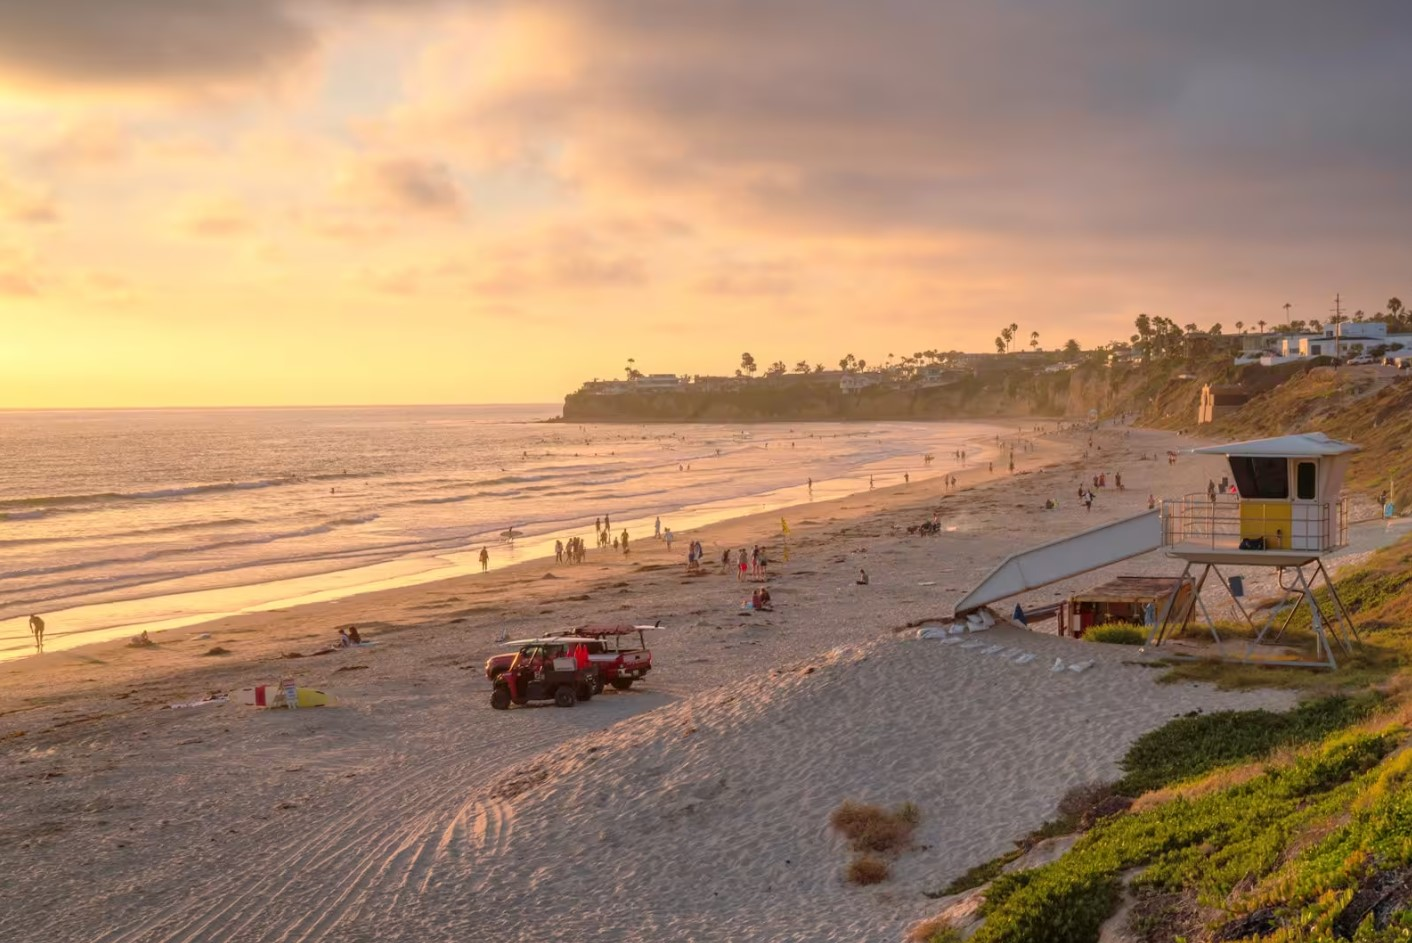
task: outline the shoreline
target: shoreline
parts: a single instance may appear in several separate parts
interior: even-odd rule
[[[45,654],[126,639],[141,632],[156,633],[196,627],[234,617],[424,586],[483,575],[477,557],[481,545],[491,549],[492,572],[552,561],[555,541],[587,536],[578,528],[552,530],[523,540],[494,543],[468,543],[464,547],[292,577],[132,597],[41,612],[49,625]],[[814,487],[827,497],[817,499],[802,485],[688,506],[667,512],[686,523],[679,528],[672,519],[666,522],[677,538],[689,539],[704,528],[758,516],[787,515],[818,504],[873,493],[862,489],[862,476],[848,476],[817,481]],[[35,658],[23,615],[0,621],[0,640],[10,644],[0,648],[0,663]],[[979,427],[966,441],[979,449],[976,468],[989,455],[998,456],[1004,449],[994,441],[1002,425],[978,420],[917,420],[921,423]],[[915,486],[952,473],[960,479],[971,467],[944,469],[940,461],[913,474]],[[652,530],[652,518],[639,517],[623,520],[620,525],[638,534]],[[1026,440],[1045,433],[1016,433],[1001,437],[1002,442]],[[633,547],[653,546],[651,538],[635,537]],[[607,551],[590,546],[589,563]],[[80,627],[61,631],[66,618]],[[766,505],[740,514],[741,505]],[[1056,420],[1026,419],[1029,423],[1048,423]],[[958,490],[967,487],[967,478],[958,483]],[[508,555],[509,563],[498,563]]]

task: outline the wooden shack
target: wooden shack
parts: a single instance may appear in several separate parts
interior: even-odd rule
[[[1183,612],[1193,590],[1192,577],[1154,577],[1122,576],[1096,587],[1073,595],[1068,602],[1066,614],[1061,615],[1060,634],[1070,634],[1079,637],[1091,626],[1114,622],[1124,622],[1143,626],[1146,621],[1146,608],[1151,603],[1156,620],[1160,622],[1168,611]]]

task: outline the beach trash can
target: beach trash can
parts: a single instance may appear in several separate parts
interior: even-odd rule
[[[1236,575],[1229,577],[1228,583],[1230,591],[1233,597],[1240,597],[1244,595],[1243,582],[1243,577]]]

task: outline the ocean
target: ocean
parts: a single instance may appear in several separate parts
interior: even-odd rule
[[[541,421],[558,413],[557,405],[0,412],[0,659],[31,651],[25,616],[38,611],[50,623],[47,649],[67,647],[140,627],[163,628],[227,614],[479,571],[475,556],[485,545],[495,567],[552,552],[553,540],[582,535],[592,547],[594,519],[607,514],[636,540],[650,538],[656,517],[680,534],[708,522],[801,503],[810,499],[820,500],[883,486],[955,470],[952,453],[965,446],[981,461],[976,441],[1010,430],[974,424],[919,423],[694,425],[581,425]]]

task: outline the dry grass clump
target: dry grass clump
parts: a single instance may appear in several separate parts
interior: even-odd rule
[[[848,800],[839,806],[830,817],[830,823],[848,839],[850,847],[855,854],[847,869],[847,877],[850,882],[861,885],[875,884],[887,879],[890,870],[886,861],[878,857],[879,854],[896,855],[910,846],[913,833],[920,819],[920,812],[912,802],[905,802],[890,811],[878,806]]]
[[[840,805],[831,816],[831,824],[849,840],[851,848],[856,852],[895,853],[905,849],[910,843],[913,832],[920,819],[920,812],[914,804],[907,802],[890,811],[875,805],[854,802],[850,800]]]
[[[890,869],[888,864],[885,860],[870,854],[862,854],[857,856],[849,863],[846,874],[850,883],[862,886],[877,884],[887,880],[890,875]]]

